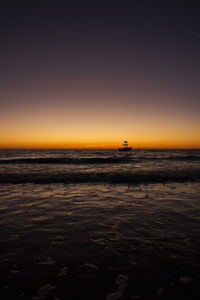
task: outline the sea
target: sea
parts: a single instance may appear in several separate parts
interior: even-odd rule
[[[169,299],[200,299],[200,149],[192,150],[136,149],[130,154],[112,149],[93,149],[15,150],[0,150],[0,299],[67,300]]]

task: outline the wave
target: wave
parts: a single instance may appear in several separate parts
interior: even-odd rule
[[[168,156],[143,156],[137,157],[138,160],[142,160],[155,161],[169,161],[167,160],[172,161],[200,161],[200,156],[198,155],[172,155]]]
[[[200,156],[191,155],[185,156],[179,156],[157,157],[133,156],[135,155],[131,156],[115,157],[100,157],[78,158],[72,158],[60,157],[62,158],[55,157],[43,158],[45,157],[39,158],[26,158],[4,159],[0,159],[0,165],[3,164],[110,164],[125,163],[130,162],[143,161],[147,160],[152,161],[156,160],[157,161],[165,160],[192,161],[200,161]]]
[[[0,160],[0,164],[97,164],[106,163],[104,164],[111,163],[121,163],[125,162],[130,161],[130,158],[124,158],[110,157],[102,158],[98,157],[86,158],[58,158],[53,157],[49,158],[24,158],[12,159],[8,159]]]
[[[15,184],[28,183],[44,184],[57,183],[67,183],[65,184],[74,183],[124,183],[131,184],[156,183],[179,182],[200,182],[200,171],[196,170],[194,171],[180,171],[182,172],[168,171],[164,172],[164,171],[139,172],[135,173],[130,172],[122,172],[108,173],[104,172],[100,173],[88,173],[84,172],[76,173],[62,173],[54,174],[56,173],[36,174],[21,174],[17,173],[7,174],[0,174],[0,183],[11,183]]]

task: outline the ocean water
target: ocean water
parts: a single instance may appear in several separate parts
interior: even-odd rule
[[[44,299],[65,300],[104,299],[108,300],[127,299],[200,299],[200,150],[134,150],[131,156],[114,150],[0,150],[0,299]]]

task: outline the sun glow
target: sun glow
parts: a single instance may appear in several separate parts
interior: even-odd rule
[[[130,145],[134,148],[200,148],[200,127],[198,117],[196,112],[190,115],[178,110],[170,110],[165,107],[161,108],[153,106],[142,105],[131,103],[126,105],[122,105],[119,98],[115,104],[108,102],[109,99],[100,99],[97,97],[93,103],[91,99],[83,102],[79,99],[73,99],[68,106],[68,102],[51,100],[47,107],[43,101],[34,104],[19,105],[3,111],[0,121],[0,126],[2,129],[0,135],[0,147],[3,148],[115,148],[120,147],[124,139],[128,140]]]

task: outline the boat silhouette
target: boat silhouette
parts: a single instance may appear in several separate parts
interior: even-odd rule
[[[132,151],[132,147],[129,147],[128,142],[129,141],[124,141],[123,146],[122,148],[118,148],[118,151]]]

